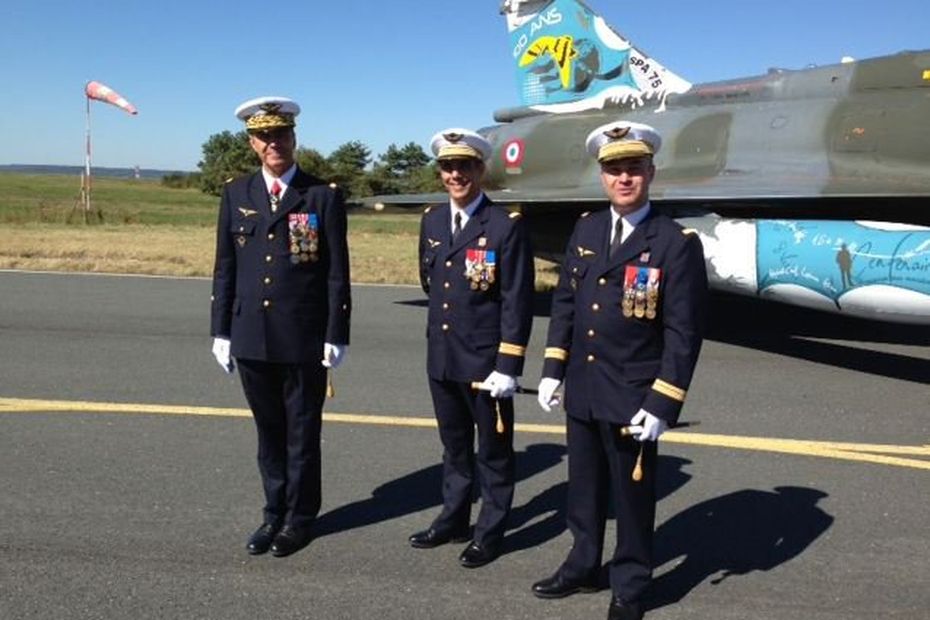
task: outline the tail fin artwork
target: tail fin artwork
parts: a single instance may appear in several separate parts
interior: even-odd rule
[[[609,104],[629,104],[635,107],[643,106],[647,100],[657,99],[659,111],[663,110],[668,94],[688,92],[692,85],[637,49],[580,0],[504,0],[500,10],[506,18],[522,104],[544,112],[572,112],[603,107]]]

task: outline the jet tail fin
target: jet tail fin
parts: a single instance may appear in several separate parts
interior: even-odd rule
[[[629,104],[635,107],[644,105],[647,100],[656,99],[662,110],[669,94],[687,92],[691,84],[633,46],[631,42],[619,34],[580,0],[504,0],[500,10],[506,19],[510,38],[512,55],[522,104],[545,112],[569,112],[603,107],[609,104]]]

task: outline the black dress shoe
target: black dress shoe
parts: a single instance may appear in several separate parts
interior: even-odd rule
[[[500,545],[482,545],[472,541],[461,554],[459,558],[460,564],[466,568],[475,568],[486,565],[499,557],[500,553]]]
[[[258,555],[263,554],[269,550],[276,535],[280,529],[280,524],[265,522],[249,537],[247,544],[247,550],[250,555]]]
[[[608,613],[608,620],[642,620],[644,613],[641,604],[637,602],[631,603],[624,603],[619,597],[614,596],[611,601]]]
[[[578,593],[588,593],[595,592],[599,589],[597,579],[571,579],[566,577],[559,571],[551,577],[544,579],[533,584],[532,589],[533,594],[539,598],[550,599],[563,598]]]
[[[409,542],[412,547],[426,549],[433,548],[451,542],[461,543],[469,540],[469,534],[468,530],[443,532],[438,531],[431,527],[429,529],[415,533],[408,538]]]
[[[301,527],[290,525],[284,525],[275,537],[270,548],[272,555],[276,557],[283,557],[288,556],[302,549],[308,545],[312,539],[311,527]]]

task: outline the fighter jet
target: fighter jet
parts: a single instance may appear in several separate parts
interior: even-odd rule
[[[615,118],[642,122],[658,128],[664,144],[655,161],[658,171],[650,193],[652,204],[702,236],[711,288],[888,322],[930,325],[930,49],[798,70],[776,69],[748,78],[693,85],[636,47],[579,0],[506,0],[500,8],[508,27],[513,62],[523,105],[495,112],[496,125],[480,130],[495,146],[485,183],[493,200],[524,212],[539,256],[559,261],[576,217],[585,211],[607,208],[596,163],[585,154],[583,140],[591,130]],[[404,199],[383,197],[391,203],[410,202]]]

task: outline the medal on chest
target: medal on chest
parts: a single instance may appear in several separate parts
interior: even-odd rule
[[[657,316],[661,275],[661,269],[643,266],[627,265],[624,274],[623,293],[621,303],[621,310],[624,317],[631,317],[653,319]]]
[[[469,285],[472,290],[480,290],[484,291],[488,290],[495,280],[496,254],[495,250],[483,250],[468,248],[466,252],[464,277],[469,280]]]
[[[319,260],[319,232],[318,217],[316,213],[288,213],[288,226],[290,258],[291,263],[296,264],[308,262],[315,262]]]

